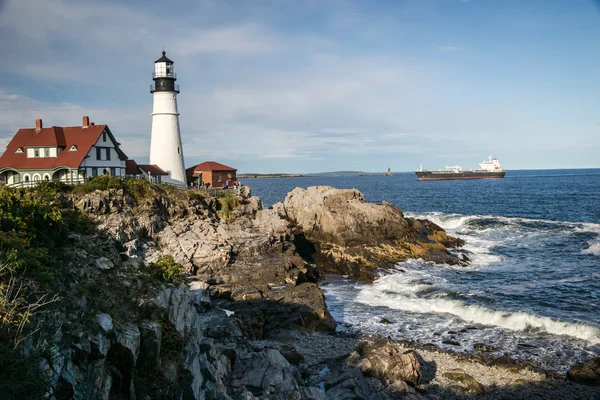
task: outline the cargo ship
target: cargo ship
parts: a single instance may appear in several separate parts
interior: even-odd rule
[[[423,170],[421,165],[421,170],[416,170],[415,172],[419,180],[455,180],[478,179],[495,179],[504,177],[506,173],[497,159],[489,155],[489,159],[479,164],[480,169],[465,170],[458,166],[446,166],[444,170]]]

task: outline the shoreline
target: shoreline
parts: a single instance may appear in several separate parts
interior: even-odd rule
[[[413,344],[398,340],[391,340],[404,348],[405,354],[414,351],[421,367],[422,379],[414,388],[413,398],[426,399],[472,399],[475,392],[478,399],[523,399],[538,398],[548,400],[581,399],[600,399],[600,387],[584,385],[566,380],[566,373],[554,373],[517,361],[511,362],[509,353],[497,358],[498,362],[481,357],[483,353],[458,353],[448,350]],[[294,340],[284,339],[251,341],[259,346],[270,347],[284,347],[292,345],[302,357],[302,365],[320,380],[328,378],[323,372],[350,356],[361,342],[373,343],[386,337],[379,335],[337,331],[330,334],[315,332],[305,334]],[[367,378],[367,382],[373,391],[377,392],[382,389],[380,380]],[[472,384],[474,380],[478,385]]]

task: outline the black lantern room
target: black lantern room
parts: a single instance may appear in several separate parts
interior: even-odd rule
[[[166,53],[163,49],[162,53],[162,57],[155,61],[155,69],[153,76],[154,84],[151,85],[151,93],[164,91],[169,92],[174,92],[179,93],[179,85],[175,84],[176,76],[173,65],[173,61],[166,57]]]

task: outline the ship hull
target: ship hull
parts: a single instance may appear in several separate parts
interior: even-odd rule
[[[445,171],[415,171],[416,174],[419,180],[459,180],[482,179],[496,179],[503,178],[507,172],[504,171],[495,172],[489,171],[463,171],[459,172]]]

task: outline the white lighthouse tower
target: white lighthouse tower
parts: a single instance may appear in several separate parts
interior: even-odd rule
[[[155,61],[155,67],[153,75],[153,83],[150,91],[153,95],[152,129],[149,161],[170,174],[164,181],[179,187],[187,186],[179,123],[179,116],[176,97],[179,92],[179,85],[175,84],[176,78],[172,61],[166,57],[166,53],[163,49],[162,57]]]

